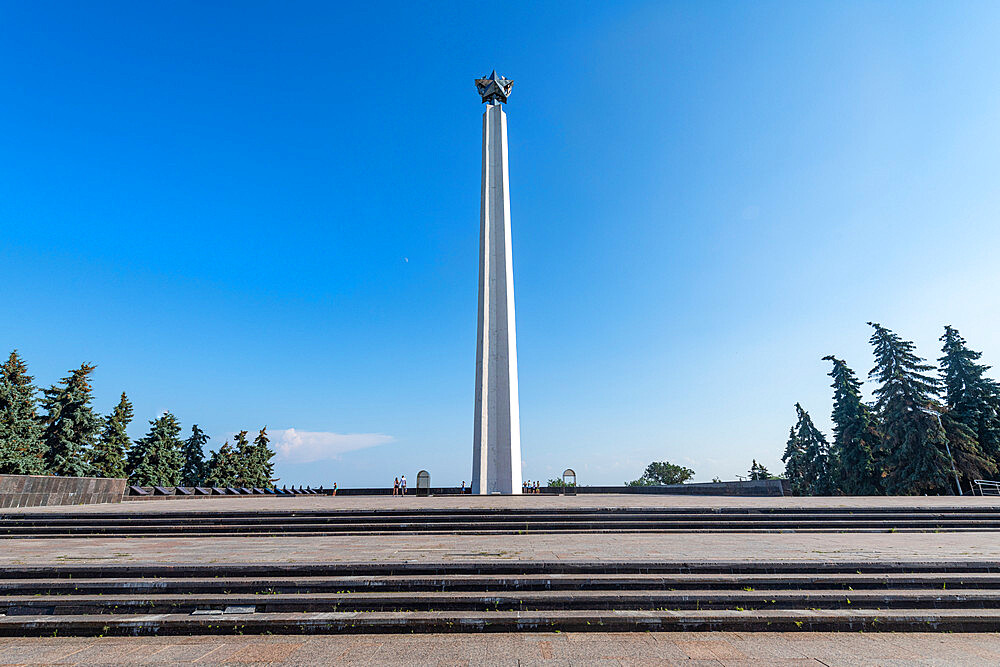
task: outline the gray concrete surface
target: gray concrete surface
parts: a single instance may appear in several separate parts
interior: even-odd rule
[[[285,498],[266,496],[195,498],[174,498],[167,500],[127,501],[121,504],[106,503],[74,506],[10,508],[0,509],[0,515],[44,513],[116,513],[124,511],[138,513],[235,511],[397,509],[452,508],[495,509],[512,508],[540,509],[555,508],[607,508],[611,507],[666,508],[873,508],[881,507],[904,508],[996,508],[1000,513],[1000,496],[829,497],[758,497],[592,494],[573,496],[526,495],[518,496],[460,496],[416,497],[412,493],[404,497],[382,496],[300,496]]]
[[[192,537],[0,539],[0,565],[87,562],[284,562],[307,561],[462,561],[488,559],[555,560],[855,560],[1000,559],[1000,532],[965,532],[959,533],[767,533],[456,535],[405,535],[282,537],[229,536],[206,539]],[[737,498],[733,497],[609,496],[535,496],[415,498],[372,497],[222,498],[215,500],[182,500],[69,507],[44,507],[7,510],[0,514],[96,513],[131,511],[138,513],[189,512],[241,510],[314,510],[374,508],[473,507],[580,507],[998,507],[998,497]]]
[[[99,664],[432,664],[658,664],[715,665],[725,664],[926,665],[1000,665],[1000,636],[995,634],[827,633],[554,633],[548,634],[228,637],[36,639],[0,638],[0,665]],[[851,533],[498,535],[415,535],[288,537],[17,539],[0,540],[0,564],[287,562],[448,562],[478,560],[838,560],[1000,560],[1000,532],[962,533]],[[654,496],[588,496],[566,497],[525,496],[497,498],[308,497],[287,499],[257,498],[155,502],[118,505],[20,509],[12,512],[140,512],[297,509],[457,507],[998,507],[996,498],[753,498]]]
[[[283,498],[265,496],[189,499],[185,498],[67,507],[12,508],[0,510],[0,516],[9,514],[77,512],[81,513],[128,512],[145,513],[178,512],[309,510],[365,509],[484,508],[524,508],[535,509],[558,508],[658,507],[669,508],[813,508],[863,508],[886,507],[943,508],[995,508],[1000,512],[1000,496],[989,496],[805,497],[760,497],[594,494],[571,496],[525,495],[517,496],[462,496],[416,497],[411,494],[404,497],[382,496],[302,496]]]
[[[363,635],[345,636],[219,637],[205,636],[150,638],[54,638],[22,639],[0,638],[0,665],[194,664],[201,665],[564,665],[825,665],[829,667],[868,665],[1000,665],[1000,634],[860,633],[527,633],[521,634],[449,635]]]
[[[156,563],[283,562],[448,562],[482,560],[562,560],[587,561],[647,560],[668,561],[691,560],[985,560],[1000,560],[1000,532],[967,532],[959,533],[761,533],[476,535],[403,535],[288,537],[155,537],[133,538],[104,537],[0,540],[0,565],[30,565],[72,563],[114,563],[143,562]]]

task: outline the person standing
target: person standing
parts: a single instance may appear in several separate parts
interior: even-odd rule
[[[465,481],[463,480],[461,484],[461,487],[460,494],[463,495],[465,494]]]
[[[400,485],[400,481],[398,477],[394,480],[393,492],[392,495],[395,496],[399,494]]]
[[[337,490],[337,483],[335,482],[333,483],[332,492],[332,496],[336,496]]]
[[[401,495],[405,496],[407,484],[406,480],[405,475],[402,475],[400,479],[400,483]]]

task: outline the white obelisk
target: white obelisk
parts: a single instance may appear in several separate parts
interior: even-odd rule
[[[471,490],[473,494],[520,494],[522,489],[516,345],[509,200],[507,122],[502,106],[510,92],[511,81],[494,73],[475,82],[487,108],[483,116],[483,138],[478,323],[473,469]]]

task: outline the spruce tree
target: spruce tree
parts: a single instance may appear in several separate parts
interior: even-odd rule
[[[964,423],[953,418],[951,414],[944,412],[944,406],[933,406],[940,414],[940,423],[945,432],[949,446],[945,452],[950,452],[954,465],[952,469],[952,476],[956,471],[970,489],[975,479],[992,479],[997,470],[996,464],[984,455],[975,436],[975,431]]]
[[[823,495],[831,493],[830,476],[829,446],[824,435],[816,428],[809,414],[796,402],[797,423],[791,430],[783,460],[786,464],[786,474],[791,484],[793,493],[797,495]]]
[[[84,476],[89,474],[89,449],[94,446],[101,427],[100,420],[91,408],[92,396],[90,376],[96,366],[83,363],[79,369],[71,371],[69,376],[62,379],[62,383],[45,390],[42,404],[47,413],[43,419],[44,430],[43,438],[46,448],[46,466],[51,474],[63,476]]]
[[[884,486],[886,493],[894,495],[910,495],[931,492],[947,492],[949,487],[948,476],[951,466],[945,447],[947,435],[939,422],[932,406],[939,389],[937,380],[927,373],[933,369],[914,353],[915,346],[879,324],[868,322],[875,329],[870,341],[873,345],[876,363],[869,375],[881,384],[874,392],[885,454],[884,465],[885,469]]]
[[[207,466],[206,484],[213,487],[232,487],[238,485],[241,472],[241,467],[237,460],[237,453],[227,440],[218,450],[212,453]]]
[[[254,464],[254,454],[253,447],[249,442],[247,438],[248,431],[244,430],[239,432],[235,437],[235,446],[234,446],[236,470],[236,484],[242,487],[250,486],[252,477],[254,476],[253,468]]]
[[[274,473],[274,465],[272,461],[276,453],[270,448],[269,439],[267,435],[265,425],[260,431],[254,440],[252,449],[253,455],[252,482],[254,487],[264,488],[272,486],[272,480]]]
[[[861,383],[844,361],[831,355],[822,358],[832,363],[833,367],[829,375],[833,379],[834,405],[832,416],[834,437],[831,449],[831,478],[836,491],[849,495],[875,495],[881,493],[881,469],[876,460],[880,447],[879,437],[870,408],[862,401],[860,390]]]
[[[807,472],[810,482],[809,495],[827,495],[831,493],[830,462],[830,447],[825,437],[814,424],[809,414],[797,403],[796,408],[799,417],[798,436],[804,451],[804,456],[807,466]]]
[[[127,477],[126,458],[130,443],[126,430],[133,417],[133,407],[123,391],[117,405],[111,415],[106,416],[104,428],[99,439],[90,454],[90,462],[92,474],[99,477],[120,478]]]
[[[771,475],[767,468],[763,465],[758,463],[755,459],[753,459],[751,468],[748,472],[750,480],[766,480],[771,479]]]
[[[795,425],[790,430],[782,460],[785,464],[785,476],[789,481],[793,495],[807,495],[809,486],[804,449],[797,435]]]
[[[785,464],[785,476],[792,488],[792,494],[799,496],[803,495],[803,489],[808,485],[805,480],[805,462],[802,448],[795,434],[795,426],[788,430],[788,440],[785,444],[785,453],[781,455],[781,459]]]
[[[204,482],[207,471],[207,465],[205,459],[204,448],[209,438],[195,423],[192,427],[192,434],[184,443],[183,452],[185,461],[182,471],[182,485],[191,487],[200,485]]]
[[[996,464],[1000,464],[1000,384],[984,375],[991,367],[978,363],[981,353],[968,348],[965,339],[952,326],[946,326],[944,335],[940,339],[943,343],[943,356],[939,359],[948,416],[970,428],[983,455]]]
[[[45,451],[42,439],[42,429],[37,415],[36,398],[37,391],[32,382],[33,378],[27,374],[27,367],[15,349],[10,354],[8,359],[0,368],[0,474],[41,474],[45,472]]]
[[[151,427],[145,438],[136,441],[129,453],[129,478],[131,484],[142,486],[179,486],[184,460],[182,447],[183,443],[180,439],[181,426],[175,417],[167,411],[160,418],[150,421]]]

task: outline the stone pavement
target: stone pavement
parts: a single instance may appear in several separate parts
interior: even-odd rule
[[[829,667],[861,665],[1000,665],[1000,634],[875,633],[526,633],[522,634],[300,636],[262,637],[238,636],[217,637],[211,636],[147,638],[0,638],[0,665],[133,665],[156,664],[238,665],[639,665],[825,665]]]
[[[458,562],[488,560],[594,561],[775,560],[1000,560],[1000,532],[949,532],[941,533],[757,533],[465,535],[394,535],[287,537],[233,536],[205,538],[191,537],[0,539],[0,565],[25,565],[95,563],[424,562]]]
[[[138,537],[41,538],[0,539],[0,565],[27,564],[152,562],[156,563],[271,562],[445,562],[504,559],[523,560],[863,560],[872,559],[915,560],[1000,559],[1000,531],[927,533],[630,533],[610,534],[438,535],[426,534],[294,536]],[[399,509],[471,507],[515,508],[594,507],[985,507],[1000,507],[999,497],[909,497],[743,498],[709,496],[595,495],[574,496],[432,497],[325,496],[187,499],[66,507],[24,508],[0,511],[0,516],[63,513],[78,514],[135,512],[146,515],[170,512],[239,511],[286,511],[346,509]]]
[[[274,636],[213,636],[138,638],[0,638],[0,665],[141,664],[429,664],[649,664],[1000,665],[1000,634],[849,633],[553,633],[435,635]],[[288,537],[232,536],[205,538],[188,537],[0,539],[0,566],[99,563],[453,562],[510,560],[641,561],[730,560],[737,561],[1000,560],[1000,531],[928,533],[756,533],[464,535],[396,535]],[[153,501],[98,506],[29,508],[0,513],[147,513],[257,510],[410,509],[429,507],[578,507],[998,507],[999,498],[741,498],[677,496],[592,496],[566,497],[531,496],[494,498],[448,497],[436,498],[346,497],[249,498]]]
[[[802,497],[746,497],[624,494],[585,494],[573,496],[526,495],[512,496],[458,496],[416,497],[411,494],[405,497],[379,496],[301,496],[278,498],[272,496],[232,497],[178,498],[80,506],[57,506],[2,509],[0,515],[44,513],[105,513],[133,512],[140,513],[234,511],[263,511],[388,509],[403,510],[415,509],[488,508],[496,509],[519,508],[539,509],[554,508],[609,508],[614,507],[685,508],[728,507],[795,508],[828,507],[833,508],[914,507],[918,508],[995,507],[1000,511],[1000,496]]]

